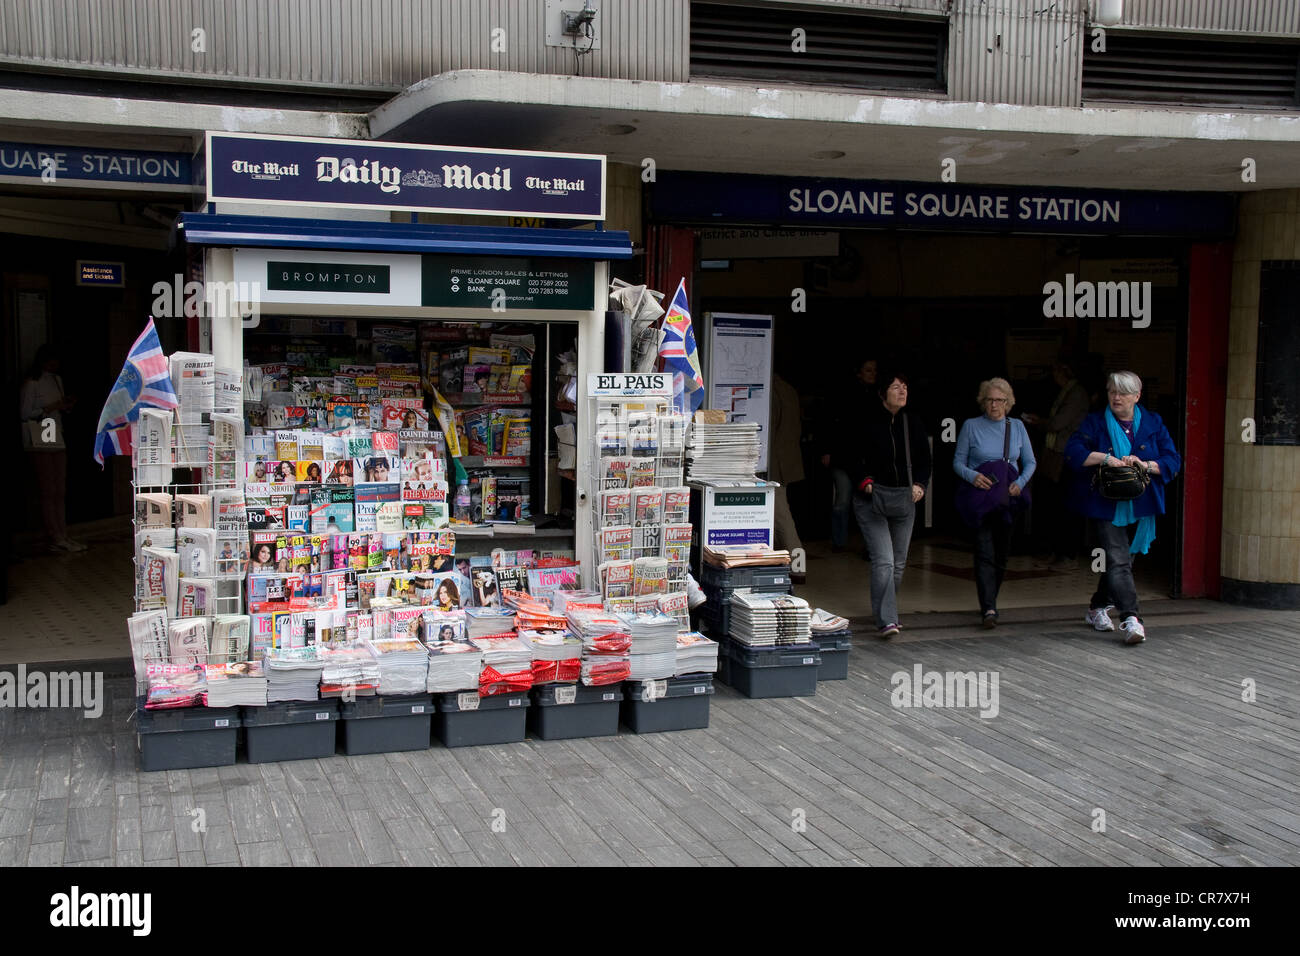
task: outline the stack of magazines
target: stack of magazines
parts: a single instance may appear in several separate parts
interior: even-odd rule
[[[317,651],[317,645],[298,648],[282,648],[268,651],[264,659],[264,668],[267,679],[267,702],[274,703],[293,701],[310,701],[318,699],[323,663]]]
[[[594,607],[580,607],[570,604],[567,615],[571,630],[582,640],[581,682],[587,686],[602,686],[620,682],[629,678],[631,638],[627,621],[620,616]]]
[[[145,709],[158,709],[199,706],[206,689],[204,668],[166,663],[151,663],[146,666],[147,687]]]
[[[424,644],[410,638],[368,641],[369,647],[377,662],[379,673],[379,692],[382,696],[425,693],[427,683],[428,651]]]
[[[435,641],[428,644],[427,684],[425,689],[432,693],[443,693],[467,690],[478,690],[483,658],[482,650],[470,644],[451,641]]]
[[[529,649],[512,634],[475,638],[470,643],[483,651],[483,667],[480,676],[480,696],[527,691],[532,685],[532,657]]]
[[[738,589],[731,594],[731,610],[730,637],[742,643],[753,646],[773,646],[779,644],[804,643],[810,641],[810,628],[811,612],[808,604],[804,599],[791,595],[753,591],[749,589]]]
[[[320,678],[320,697],[327,698],[374,696],[378,692],[380,676],[378,662],[368,647],[358,641],[319,645],[321,658],[324,663]]]
[[[699,632],[688,632],[677,635],[675,676],[702,673],[713,673],[717,670],[719,645]]]
[[[696,422],[692,426],[686,447],[687,477],[692,480],[729,480],[754,481],[760,452],[758,423],[705,424]]]
[[[490,607],[474,607],[465,609],[466,636],[469,641],[475,638],[505,634],[514,630],[515,612],[513,608]]]
[[[553,682],[571,682],[579,680],[583,647],[582,641],[565,630],[521,630],[518,635],[519,641],[527,647],[532,657],[533,684]]]
[[[629,680],[647,680],[662,679],[674,676],[676,668],[676,643],[678,628],[676,618],[659,613],[637,615],[629,619],[629,633],[631,638],[630,671]]]
[[[207,686],[206,707],[265,706],[268,702],[268,680],[261,662],[245,661],[206,666],[206,682]]]

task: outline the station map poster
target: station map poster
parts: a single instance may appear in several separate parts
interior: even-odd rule
[[[706,313],[708,331],[707,368],[705,372],[708,394],[705,407],[726,411],[728,422],[757,422],[759,426],[759,455],[757,472],[767,472],[774,321],[773,315]]]

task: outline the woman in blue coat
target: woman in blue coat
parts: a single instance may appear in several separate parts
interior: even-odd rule
[[[1142,380],[1132,372],[1123,371],[1110,374],[1107,385],[1108,405],[1105,411],[1089,414],[1067,443],[1064,460],[1074,473],[1069,506],[1089,520],[1105,553],[1105,569],[1090,603],[1087,620],[1098,632],[1115,630],[1107,609],[1117,606],[1126,645],[1141,643],[1145,637],[1132,570],[1132,555],[1146,554],[1155,538],[1156,516],[1165,512],[1165,487],[1180,471],[1182,460],[1160,416],[1139,405]],[[1151,480],[1141,496],[1128,502],[1107,499],[1091,483],[1097,466],[1131,464],[1146,470]]]

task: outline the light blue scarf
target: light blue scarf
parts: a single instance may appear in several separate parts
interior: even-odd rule
[[[1136,522],[1138,527],[1130,548],[1130,554],[1146,554],[1155,538],[1155,516],[1135,518],[1133,501],[1116,501],[1115,506],[1115,515],[1112,523],[1118,527],[1125,527]],[[1122,458],[1131,453],[1131,443],[1111,410],[1107,407],[1105,415],[1109,438],[1116,457]],[[1134,405],[1133,434],[1135,438],[1139,431],[1141,419],[1140,407]]]

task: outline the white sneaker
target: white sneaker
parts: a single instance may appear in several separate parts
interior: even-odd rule
[[[1113,631],[1115,628],[1106,608],[1100,609],[1089,609],[1086,616],[1086,622],[1092,626],[1096,631]]]
[[[1141,643],[1145,640],[1145,632],[1143,624],[1134,616],[1130,615],[1124,619],[1121,625],[1121,630],[1126,633],[1124,643],[1130,645]]]
[[[83,552],[89,549],[82,543],[69,538],[62,539],[57,545],[63,550],[70,552]]]

